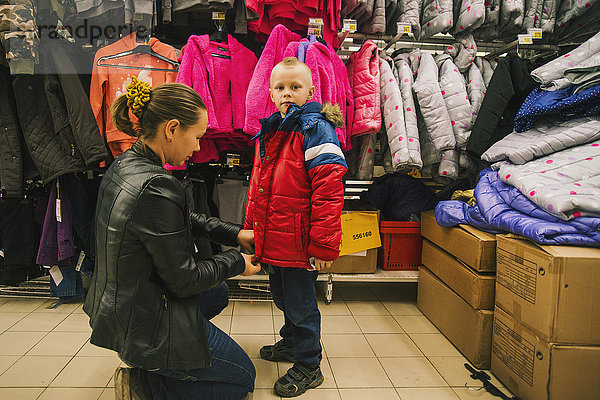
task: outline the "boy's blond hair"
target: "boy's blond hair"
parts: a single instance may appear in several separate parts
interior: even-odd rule
[[[276,68],[280,67],[289,68],[293,68],[297,66],[302,66],[306,73],[306,81],[309,87],[313,86],[312,75],[310,68],[303,62],[299,60],[295,57],[285,57],[282,61],[275,65],[271,73],[271,78]]]

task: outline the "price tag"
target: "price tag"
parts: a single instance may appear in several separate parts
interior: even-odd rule
[[[400,23],[400,21],[397,25],[398,33],[407,34],[413,33],[412,32],[412,28],[410,24],[404,23]]]
[[[134,16],[133,20],[136,21],[143,21],[144,19],[144,14],[140,13],[135,13]]]
[[[215,20],[225,20],[225,12],[213,12],[212,15],[212,19]]]
[[[76,271],[80,271],[81,269],[81,267],[85,258],[85,253],[82,251],[81,251],[79,256],[78,261],[76,265]]]
[[[343,29],[344,31],[355,32],[357,29],[357,21],[354,19],[344,19],[343,22]]]
[[[56,216],[56,221],[58,222],[62,222],[61,205],[61,201],[60,199],[56,199],[56,210],[55,208]]]
[[[231,167],[238,166],[239,166],[240,162],[240,157],[242,157],[238,154],[232,153],[228,153],[227,156],[227,165]]]
[[[49,272],[56,286],[60,285],[63,279],[63,275],[60,269],[57,265],[56,265],[51,268]]]
[[[319,27],[311,27],[309,26],[307,34],[309,35],[322,36],[322,29]]]
[[[519,44],[530,45],[533,43],[533,36],[529,34],[519,34],[518,37],[518,42]]]
[[[309,21],[309,25],[323,25],[324,23],[322,18],[310,18]]]
[[[531,35],[532,35],[533,39],[542,39],[542,29],[538,28],[529,28],[528,30],[528,34]]]

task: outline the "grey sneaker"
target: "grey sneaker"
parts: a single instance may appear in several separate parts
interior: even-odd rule
[[[114,377],[115,399],[118,400],[154,400],[149,390],[146,376],[147,372],[139,368],[118,367],[115,372]]]
[[[288,370],[286,374],[281,377],[275,382],[274,389],[276,394],[282,397],[293,397],[300,396],[308,390],[319,386],[323,383],[324,379],[319,366],[311,366],[297,362]]]

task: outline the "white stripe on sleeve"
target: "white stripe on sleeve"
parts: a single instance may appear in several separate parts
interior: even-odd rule
[[[340,147],[332,143],[325,143],[305,150],[305,161],[309,161],[321,155],[326,154],[332,154],[337,155],[344,159],[344,155]]]

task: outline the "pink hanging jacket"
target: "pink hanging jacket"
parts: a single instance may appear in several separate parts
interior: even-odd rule
[[[350,59],[347,66],[350,83],[353,89],[354,97],[354,118],[352,128],[352,136],[363,135],[380,131],[382,121],[380,105],[380,82],[377,45],[371,40],[367,40],[363,45],[359,52],[351,54]]]

